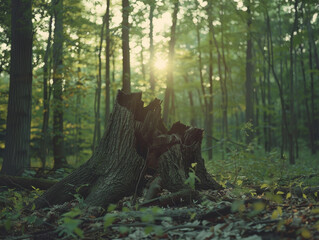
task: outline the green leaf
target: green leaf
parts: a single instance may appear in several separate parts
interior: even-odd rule
[[[152,213],[157,214],[162,214],[163,213],[163,209],[157,206],[153,207],[152,207],[151,211],[152,209]]]
[[[82,212],[82,210],[78,208],[73,208],[72,210],[64,214],[63,215],[63,216],[73,218],[81,214]]]
[[[117,205],[113,204],[109,204],[108,209],[107,207],[107,212],[110,212],[116,209]]]
[[[154,220],[154,216],[151,214],[143,214],[141,218],[142,222],[153,222]]]
[[[144,233],[146,234],[150,234],[153,230],[153,226],[148,226],[144,228]]]
[[[9,231],[11,228],[11,221],[12,220],[9,219],[5,220],[4,224],[6,231]]]
[[[311,232],[307,229],[306,228],[302,228],[301,231],[301,236],[306,239],[310,239],[312,236]]]
[[[129,230],[129,228],[125,226],[120,226],[119,230],[121,234],[122,233],[123,234],[128,232]]]
[[[104,217],[104,227],[106,228],[110,226],[115,220],[115,216],[112,214],[106,214]]]
[[[241,212],[245,210],[245,206],[243,201],[234,201],[231,206],[231,211],[234,212],[240,211]]]
[[[83,238],[84,237],[83,230],[77,227],[72,231],[75,231],[73,232],[79,236],[79,237]]]
[[[155,234],[158,236],[162,236],[164,233],[163,227],[161,226],[157,226],[153,229],[155,230]]]
[[[123,207],[122,210],[122,212],[129,212],[131,210],[127,207]]]

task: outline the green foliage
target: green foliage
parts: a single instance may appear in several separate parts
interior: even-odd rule
[[[70,209],[72,210],[68,212],[63,214],[62,217],[59,222],[59,225],[56,231],[58,232],[59,237],[61,237],[65,235],[69,237],[73,237],[74,238],[79,237],[83,238],[83,230],[79,227],[82,222],[82,220],[75,218],[82,214],[82,210],[76,207],[77,208]]]
[[[23,233],[26,224],[39,225],[43,222],[40,218],[35,215],[31,214],[27,216],[23,216],[22,214],[24,207],[29,206],[33,202],[35,198],[37,198],[41,191],[38,189],[34,188],[34,190],[26,196],[24,195],[27,193],[17,191],[14,189],[8,189],[8,191],[0,191],[0,204],[5,204],[5,207],[0,210],[0,228],[3,227],[8,232],[18,231]],[[35,206],[33,205],[30,209],[34,210]]]
[[[195,186],[196,180],[199,181],[201,180],[196,176],[196,174],[195,170],[197,163],[192,163],[191,166],[191,168],[189,168],[188,178],[185,180],[185,184],[189,185],[191,188],[191,189],[195,190]]]

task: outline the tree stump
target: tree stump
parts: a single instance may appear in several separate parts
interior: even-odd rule
[[[85,203],[95,206],[105,207],[111,203],[116,203],[124,197],[132,195],[139,189],[145,187],[144,177],[146,173],[152,173],[154,177],[160,177],[161,187],[165,188],[172,192],[176,192],[191,188],[185,184],[192,163],[197,163],[195,172],[200,181],[196,182],[196,190],[205,189],[221,189],[220,185],[207,173],[201,154],[201,145],[203,130],[187,126],[179,122],[175,123],[169,131],[165,127],[161,118],[161,102],[158,98],[154,100],[147,106],[143,108],[142,93],[126,94],[119,90],[115,105],[105,132],[98,146],[89,160],[59,182],[54,185],[35,201],[35,207],[42,208],[56,204],[60,204],[73,199],[76,192],[83,196]]]

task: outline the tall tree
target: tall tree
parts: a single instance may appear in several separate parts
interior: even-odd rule
[[[174,2],[174,8],[172,16],[172,23],[170,36],[169,49],[168,63],[167,78],[165,94],[164,100],[163,115],[163,119],[165,124],[168,124],[168,116],[171,109],[174,109],[174,89],[173,91],[174,84],[174,80],[173,71],[175,52],[176,34],[177,16],[179,9],[179,2],[180,1],[176,0]]]
[[[149,4],[150,8],[149,18],[150,24],[150,30],[149,34],[150,44],[150,56],[149,60],[150,72],[150,86],[152,93],[155,89],[155,84],[154,65],[154,55],[155,55],[153,39],[153,21],[155,5],[155,1],[153,0],[151,0]]]
[[[122,90],[127,93],[130,93],[131,89],[130,74],[130,55],[129,36],[129,32],[130,28],[129,21],[130,7],[129,0],[122,0],[122,46],[123,62]]]
[[[245,118],[246,123],[252,123],[253,125],[254,115],[254,107],[253,102],[254,104],[253,83],[254,83],[253,76],[253,57],[252,50],[253,46],[252,42],[251,31],[252,18],[251,9],[251,2],[252,1],[248,0],[246,1],[247,13],[247,29],[246,50],[246,76],[245,87],[246,91],[245,95],[246,105],[246,109],[245,113],[246,119]],[[254,136],[253,137],[253,132],[251,128],[247,129],[246,143],[250,143],[252,140]]]
[[[207,9],[208,20],[209,38],[209,62],[208,66],[209,70],[208,74],[209,92],[207,104],[206,115],[206,125],[205,129],[207,135],[206,146],[208,150],[208,158],[211,159],[213,158],[212,139],[213,141],[213,29],[212,8],[212,0],[208,0]]]
[[[98,51],[98,70],[97,81],[97,85],[95,93],[94,106],[95,119],[95,123],[93,141],[93,149],[95,149],[95,147],[99,142],[101,138],[101,121],[100,112],[101,98],[102,78],[102,53],[102,49],[104,34],[104,29],[106,17],[106,13],[103,17],[103,21],[100,34],[100,41]]]
[[[44,60],[43,71],[43,113],[42,134],[42,141],[41,152],[40,159],[41,157],[42,168],[45,168],[46,161],[46,157],[48,150],[48,140],[49,136],[48,132],[49,122],[49,110],[50,90],[48,93],[48,82],[50,74],[50,69],[49,58],[51,50],[52,32],[52,21],[53,17],[51,12],[50,11],[49,30],[49,34],[47,42],[46,50],[45,52],[43,62]]]
[[[19,175],[23,173],[24,169],[30,167],[30,138],[31,116],[32,72],[32,15],[32,1],[11,0],[11,48],[10,71],[10,77],[9,96],[6,133],[5,146],[5,154],[1,172],[4,174],[13,175]]]
[[[309,49],[308,47],[309,57],[309,64],[310,72],[309,70],[311,85],[311,107],[312,125],[314,126],[318,125],[319,121],[318,112],[317,108],[315,106],[315,99],[317,95],[316,93],[315,95],[315,80],[314,82],[315,75],[313,70],[315,69],[319,71],[319,59],[316,45],[312,27],[310,20],[310,15],[309,6],[307,3],[306,12],[306,21],[308,36],[308,43]],[[317,127],[318,128],[314,128],[313,136],[314,140],[314,143],[312,148],[311,149],[313,155],[317,152],[319,136],[319,128]],[[313,58],[315,61],[315,68],[313,65]]]
[[[64,152],[64,146],[63,123],[63,74],[64,70],[63,61],[63,0],[53,0],[53,7],[55,22],[54,34],[53,53],[53,102],[52,106],[53,110],[53,147],[54,165],[54,169],[61,168],[67,164]]]
[[[105,53],[106,57],[105,70],[105,85],[106,83],[105,92],[105,96],[106,94],[105,101],[105,130],[106,128],[110,113],[110,87],[110,46],[111,42],[110,37],[110,0],[106,0],[106,14],[105,18],[106,30],[106,42]]]

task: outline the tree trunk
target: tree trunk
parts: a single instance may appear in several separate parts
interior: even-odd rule
[[[154,92],[155,88],[155,84],[154,65],[154,57],[155,53],[153,39],[153,21],[155,5],[155,1],[150,1],[149,5],[150,7],[149,22],[150,20],[150,30],[149,34],[150,44],[150,50],[149,48],[150,54],[149,60],[150,80],[150,86],[152,93]]]
[[[81,148],[80,146],[82,141],[81,138],[82,133],[81,120],[81,106],[82,98],[81,100],[82,89],[82,85],[83,85],[82,81],[81,62],[81,42],[79,38],[78,45],[78,62],[77,75],[76,90],[76,99],[75,120],[75,138],[74,145],[75,161],[76,165],[80,160]]]
[[[110,110],[110,105],[111,101],[110,94],[110,43],[111,45],[110,36],[110,0],[107,0],[106,3],[107,4],[106,11],[106,17],[105,21],[106,25],[106,44],[105,53],[106,57],[105,70],[105,85],[106,83],[105,90],[105,120],[104,129],[106,129],[108,120],[109,120]]]
[[[204,106],[201,102],[201,96],[199,93],[199,99],[201,107],[205,117],[204,118],[204,125],[206,128],[206,123],[207,119],[206,118],[207,114],[206,112],[208,108],[207,107],[207,101],[206,97],[205,86],[204,82],[203,73],[202,69],[203,69],[202,59],[201,46],[200,27],[199,20],[199,16],[196,16],[197,22],[195,27],[196,27],[197,48],[198,54],[198,66],[199,76],[201,88],[202,96],[204,100]],[[198,2],[199,1],[195,0],[195,4],[197,8],[198,6]]]
[[[100,112],[101,98],[102,72],[102,61],[101,57],[102,53],[102,48],[104,36],[104,28],[106,17],[106,13],[103,17],[103,21],[100,34],[100,41],[98,53],[98,68],[97,85],[95,93],[94,105],[95,119],[95,125],[93,141],[93,149],[95,149],[96,145],[97,145],[101,138],[101,121]]]
[[[129,35],[129,28],[130,30],[129,19],[130,9],[129,0],[122,0],[122,15],[123,19],[122,26],[122,41],[123,65],[122,88],[124,92],[129,93],[130,93],[131,89],[130,74],[130,56]]]
[[[208,65],[209,71],[208,77],[209,87],[209,92],[207,104],[206,114],[205,119],[206,119],[205,130],[207,135],[206,142],[206,148],[209,149],[208,152],[208,158],[211,160],[213,157],[212,139],[211,136],[213,136],[213,32],[212,7],[212,0],[209,0],[208,3],[207,13],[208,17],[209,37],[209,67]]]
[[[62,59],[63,55],[63,0],[53,0],[53,6],[55,21],[54,37],[53,50],[53,106],[52,104],[53,112],[53,145],[54,165],[54,169],[62,168],[67,163],[65,158],[64,149],[63,121],[63,70],[64,68]]]
[[[161,186],[173,192],[191,188],[185,184],[192,163],[197,163],[195,172],[200,181],[196,182],[196,189],[217,189],[221,188],[207,172],[201,154],[201,145],[203,130],[186,126],[178,122],[173,125],[171,129],[167,131],[160,116],[161,112],[160,100],[156,99],[144,108],[141,100],[142,94],[138,93],[129,94],[119,91],[116,102],[105,133],[90,159],[64,179],[46,191],[42,196],[35,200],[36,207],[40,208],[56,204],[61,204],[74,198],[72,194],[78,189],[85,202],[90,205],[106,207],[109,203],[115,203],[124,197],[132,195],[145,186],[145,173],[161,177]]]
[[[309,13],[306,7],[306,19],[307,25],[308,39],[308,43],[309,49],[308,47],[309,55],[309,65],[310,71],[309,71],[311,83],[311,107],[312,125],[314,126],[318,125],[319,120],[318,117],[317,110],[315,107],[315,101],[316,97],[315,90],[314,78],[315,78],[313,62],[313,54],[314,56],[316,69],[319,70],[319,63],[316,45],[314,40],[313,33],[309,17]],[[318,145],[317,143],[319,139],[319,132],[318,127],[314,129],[313,135],[314,139],[314,145],[312,149],[311,150],[312,154],[316,154]]]
[[[295,0],[294,7],[295,11],[294,22],[291,30],[290,39],[290,45],[289,49],[290,57],[290,66],[289,79],[290,77],[289,86],[289,116],[290,130],[288,133],[288,138],[289,160],[290,164],[295,164],[295,126],[296,128],[295,122],[294,103],[295,99],[294,92],[294,72],[293,65],[294,67],[293,50],[294,32],[298,30],[297,28],[298,26],[298,16],[297,12],[298,0]]]
[[[12,0],[11,7],[11,49],[10,72],[10,78],[9,95],[7,121],[6,131],[5,150],[4,158],[1,172],[4,174],[13,175],[18,175],[22,174],[24,170],[30,166],[30,158],[29,154],[30,138],[31,116],[32,76],[32,38],[33,34],[32,23],[32,1],[24,1]]]
[[[227,112],[227,98],[226,94],[227,90],[226,83],[226,65],[224,56],[222,56],[219,45],[217,41],[214,27],[213,25],[211,26],[212,34],[217,53],[218,65],[218,72],[220,85],[221,93],[221,98],[222,122],[222,128],[221,139],[222,139],[221,143],[221,147],[222,159],[224,159],[226,144],[224,143],[226,143],[225,139],[227,139],[226,128],[228,129]],[[222,69],[222,65],[221,61],[223,60],[224,71],[224,75],[223,77]]]
[[[164,100],[163,117],[164,123],[167,124],[169,123],[169,118],[168,120],[170,109],[173,108],[174,110],[174,99],[173,101],[174,93],[174,75],[173,77],[175,50],[176,34],[177,16],[179,9],[179,3],[177,0],[174,4],[174,9],[172,17],[172,23],[170,39],[169,46],[168,71],[167,69],[167,80]],[[170,107],[170,103],[171,101],[171,105]]]
[[[253,124],[254,122],[253,109],[254,108],[253,104],[254,100],[253,87],[253,70],[252,47],[253,47],[251,35],[251,27],[252,21],[251,8],[251,4],[250,0],[246,0],[247,14],[247,31],[246,52],[246,79],[245,84],[246,94],[245,92],[246,108],[245,116],[246,118],[246,123],[250,123]],[[246,142],[247,144],[251,142],[252,141],[254,137],[253,132],[251,128],[249,128],[245,131],[247,131]]]
[[[195,108],[193,99],[193,95],[191,90],[188,90],[188,95],[190,103],[191,113],[190,122],[191,126],[196,126],[195,112]],[[188,75],[184,75],[183,77],[185,81],[186,84],[190,83],[189,82]]]
[[[49,35],[48,37],[46,49],[44,57],[43,76],[43,112],[42,135],[42,144],[41,148],[40,157],[43,169],[45,168],[46,160],[46,156],[48,152],[48,140],[49,136],[48,132],[49,118],[49,107],[50,95],[48,95],[48,84],[50,68],[49,61],[48,62],[51,49],[51,44],[52,24],[52,20],[53,16],[51,14],[49,22]]]

